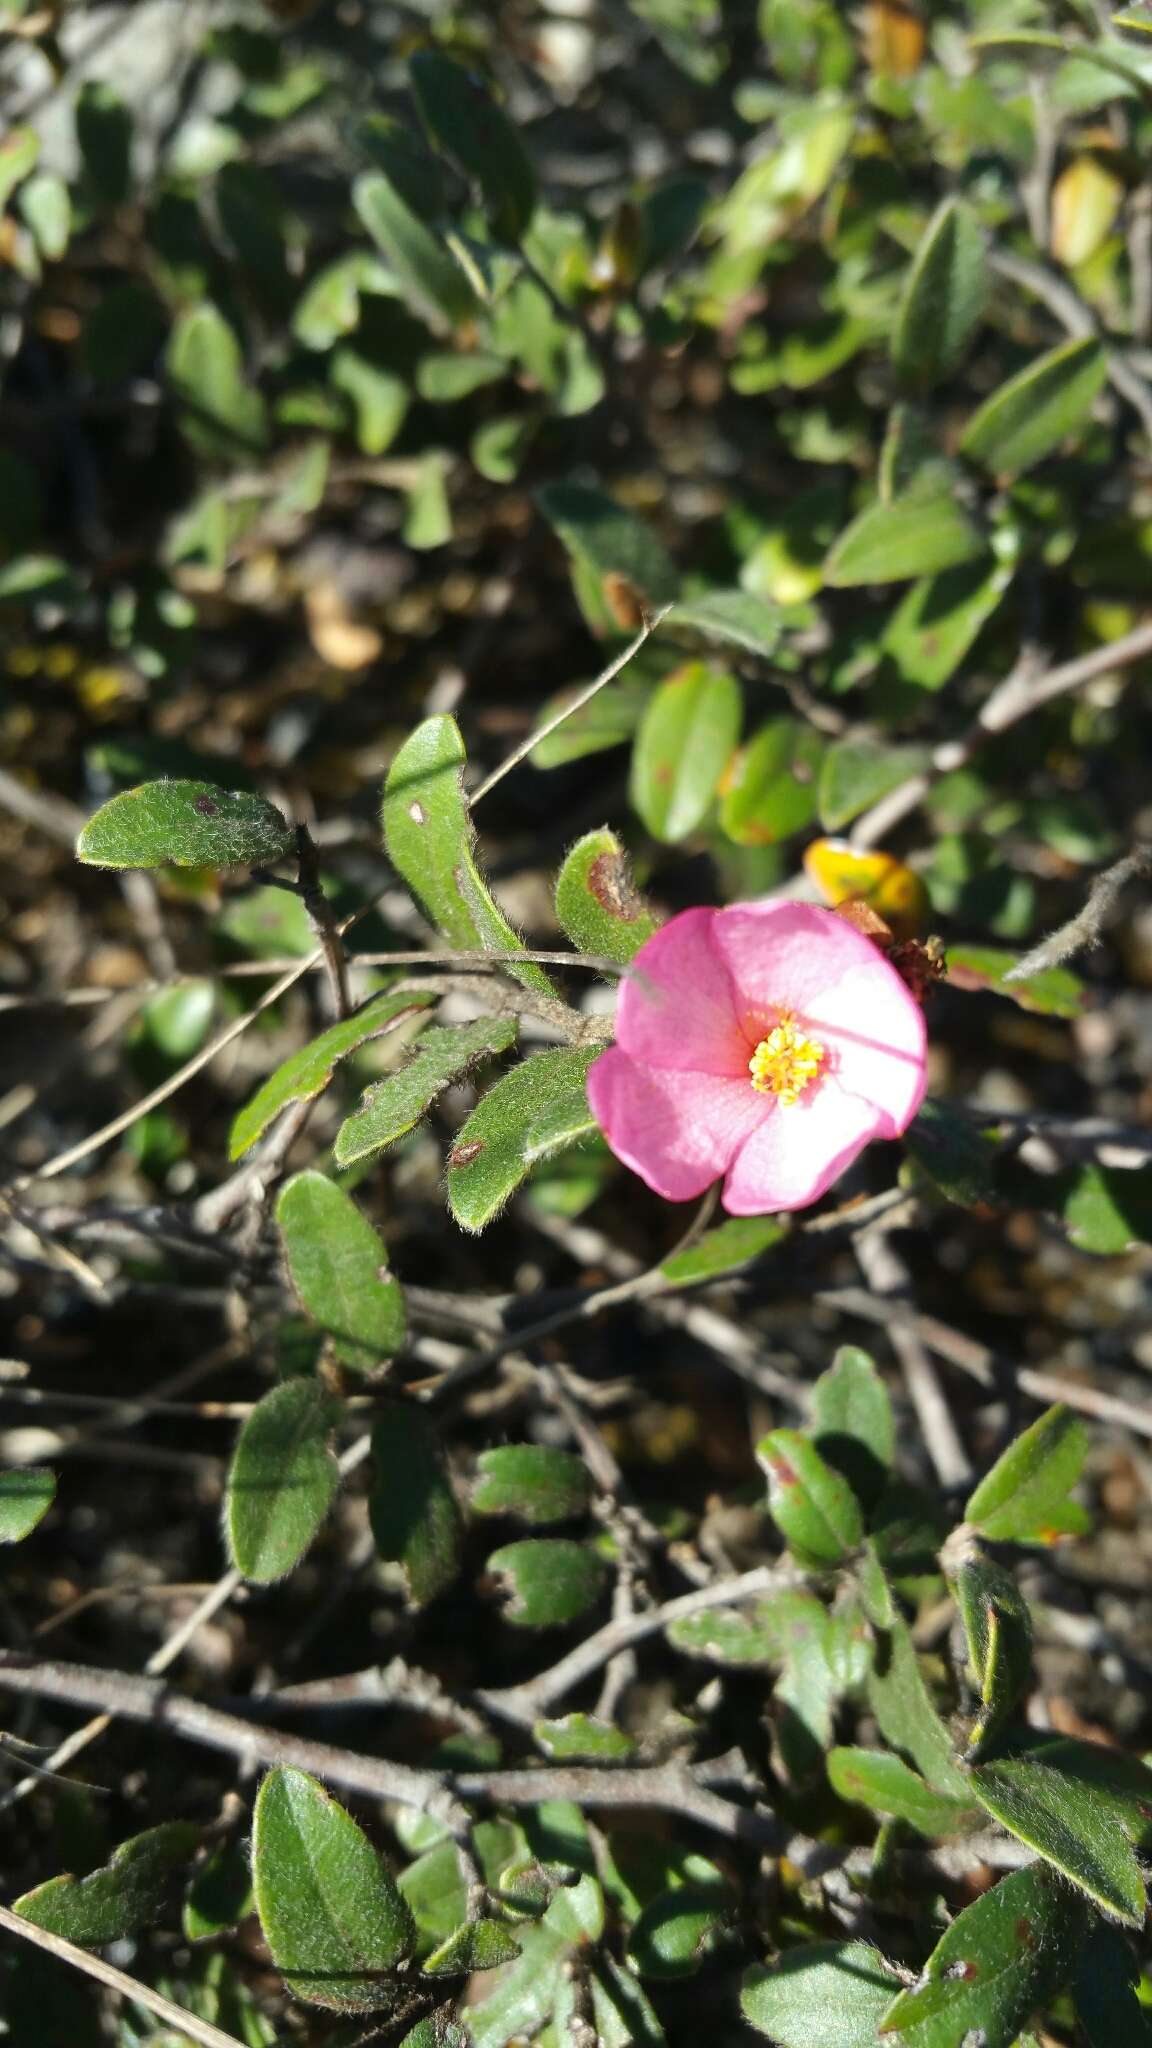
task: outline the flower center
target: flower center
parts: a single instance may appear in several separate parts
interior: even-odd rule
[[[819,1075],[827,1056],[825,1047],[817,1041],[802,1034],[790,1013],[784,1013],[770,1032],[756,1046],[749,1061],[753,1087],[759,1091],[775,1094],[783,1105],[794,1104]]]

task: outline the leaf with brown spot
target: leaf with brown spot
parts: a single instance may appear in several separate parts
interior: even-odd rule
[[[604,828],[585,834],[568,853],[556,881],[556,918],[579,951],[626,964],[657,928],[657,921],[634,887],[622,845],[612,832]]]

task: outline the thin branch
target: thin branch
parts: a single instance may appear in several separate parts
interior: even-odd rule
[[[297,955],[213,965],[209,971],[184,971],[166,977],[141,980],[123,988],[88,986],[36,994],[0,994],[0,1012],[49,1006],[86,1007],[130,997],[139,999],[192,982],[260,978],[293,970],[316,971],[326,965],[319,950],[302,962]],[[629,972],[628,966],[610,957],[565,950],[516,949],[495,954],[477,949],[424,950],[347,952],[348,967],[444,967],[499,974],[512,965],[535,964],[582,970],[600,976],[618,978]]]
[[[233,1567],[226,1572],[209,1588],[193,1610],[169,1635],[145,1664],[145,1682],[159,1678],[168,1671],[201,1627],[226,1605],[244,1582],[243,1574]],[[49,1759],[45,1768],[54,1769],[70,1761],[106,1731],[114,1717],[114,1710],[103,1711],[64,1740]],[[346,1448],[339,1460],[341,1475],[345,1477],[362,1463],[370,1452],[371,1438],[365,1434]],[[26,1778],[11,1788],[0,1801],[1,1812],[34,1789],[34,1779]]]
[[[1100,944],[1105,931],[1116,915],[1123,892],[1130,881],[1152,873],[1152,844],[1142,844],[1098,876],[1092,884],[1087,902],[1077,915],[1028,952],[1004,977],[1007,982],[1021,980],[1061,964],[1080,951]]]
[[[1059,1402],[1089,1417],[1152,1440],[1152,1412],[1146,1402],[1128,1401],[1066,1377],[1027,1368],[1001,1368],[991,1348],[929,1315],[916,1314],[915,1327],[924,1344],[947,1363],[960,1370],[991,1392],[1007,1382],[1041,1405]],[[821,1290],[812,1298],[819,1304],[886,1328],[890,1326],[890,1307],[864,1289]]]
[[[192,2013],[102,1958],[0,1905],[0,1926],[57,1959],[70,1965],[148,2010],[176,2033],[204,2048],[244,2048],[238,2039]]]
[[[884,1307],[886,1327],[940,1484],[949,1489],[968,1483],[972,1475],[972,1467],[936,1371],[923,1343],[909,1295],[910,1277],[889,1236],[878,1232],[856,1241],[856,1256],[871,1290]]]
[[[778,1592],[782,1587],[796,1582],[797,1575],[790,1566],[773,1565],[758,1568],[682,1595],[656,1608],[610,1621],[540,1676],[515,1687],[479,1692],[476,1696],[485,1707],[521,1725],[529,1724],[546,1709],[581,1683],[622,1650],[661,1631],[675,1621],[759,1595]]]
[[[350,1008],[346,955],[338,924],[322,885],[317,851],[307,824],[296,826],[296,846],[300,895],[312,929],[321,950],[329,986],[331,1007],[335,1020],[342,1020],[348,1016]]]
[[[1043,705],[1104,675],[1119,671],[1152,654],[1152,620],[1148,620],[1128,634],[1059,666],[1036,673],[1031,664],[1020,663],[992,692],[968,730],[957,739],[941,743],[933,750],[928,769],[913,775],[858,820],[849,835],[854,848],[866,849],[885,837],[897,823],[915,808],[939,779],[969,764],[989,737],[1004,732]]]
[[[164,1730],[205,1747],[251,1762],[298,1767],[346,1790],[427,1813],[459,1840],[466,1839],[472,1821],[461,1800],[484,1798],[503,1805],[537,1804],[542,1798],[562,1798],[604,1808],[647,1807],[679,1814],[729,1838],[766,1844],[777,1839],[775,1823],[766,1813],[742,1808],[699,1785],[685,1766],[661,1765],[622,1770],[596,1767],[435,1773],[323,1742],[295,1737],[176,1694],[157,1681],[88,1666],[38,1658],[25,1652],[0,1651],[0,1689],[106,1713]]]
[[[990,259],[992,269],[1043,302],[1073,338],[1096,336],[1105,343],[1108,378],[1114,388],[1136,411],[1146,432],[1152,436],[1152,390],[1124,351],[1109,344],[1091,311],[1067,282],[1049,272],[1041,265],[1003,250],[995,250]]]
[[[201,1050],[150,1093],[89,1136],[10,1184],[18,1189],[59,1175],[100,1149],[174,1094],[247,1030],[257,1017],[270,1007],[307,972],[322,961],[322,951],[317,950],[279,978],[250,1010],[219,1033]]]
[[[666,605],[645,620],[639,631],[625,649],[581,692],[550,719],[530,733],[481,783],[471,796],[470,805],[472,809],[544,739],[585,706],[624,669],[672,609],[672,605]]]

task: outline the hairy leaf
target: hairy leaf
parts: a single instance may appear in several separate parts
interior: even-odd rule
[[[88,820],[77,841],[77,857],[86,864],[114,868],[147,868],[167,866],[220,867],[268,865],[282,858],[292,845],[292,832],[280,812],[264,799],[244,791],[227,791],[212,784],[182,780],[146,783],[111,798]]]
[[[386,1252],[377,1232],[342,1188],[316,1170],[305,1170],[292,1177],[284,1186],[276,1204],[276,1218],[293,1284],[304,1309],[333,1339],[339,1358],[354,1371],[373,1373],[399,1350],[405,1336],[405,1315],[402,1291],[388,1268]]]
[[[289,1379],[263,1397],[242,1427],[229,1469],[225,1501],[226,1532],[233,1562],[252,1582],[267,1583],[287,1575],[315,1538],[339,1486],[339,1467],[327,1443],[336,1412],[334,1403],[315,1379]]]
[[[459,1027],[434,1027],[426,1031],[405,1064],[395,1073],[369,1086],[358,1109],[342,1123],[334,1143],[337,1165],[348,1166],[373,1157],[412,1130],[443,1091],[467,1077],[481,1063],[513,1044],[518,1029],[515,1019],[485,1017]]]
[[[478,1232],[491,1222],[536,1165],[564,1150],[597,1127],[587,1100],[585,1083],[589,1067],[602,1048],[561,1047],[534,1054],[490,1086],[463,1126],[448,1157],[447,1189],[450,1211],[462,1228]]]
[[[273,1960],[296,1996],[336,2011],[361,2012],[387,2008],[395,2001],[394,1972],[412,1953],[416,1936],[410,1910],[363,1832],[314,1777],[298,1769],[278,1765],[265,1776],[256,1799],[252,1841],[252,1870],[257,1909]]]

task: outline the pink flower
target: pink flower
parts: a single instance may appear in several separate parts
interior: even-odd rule
[[[920,1006],[876,944],[831,910],[790,901],[757,901],[720,909],[694,908],[674,917],[644,944],[620,990],[615,1043],[596,1060],[587,1076],[590,1105],[613,1151],[658,1193],[672,1200],[692,1199],[723,1174],[723,1204],[737,1215],[797,1209],[816,1201],[872,1139],[897,1137],[920,1107],[925,1087],[925,1026]]]

